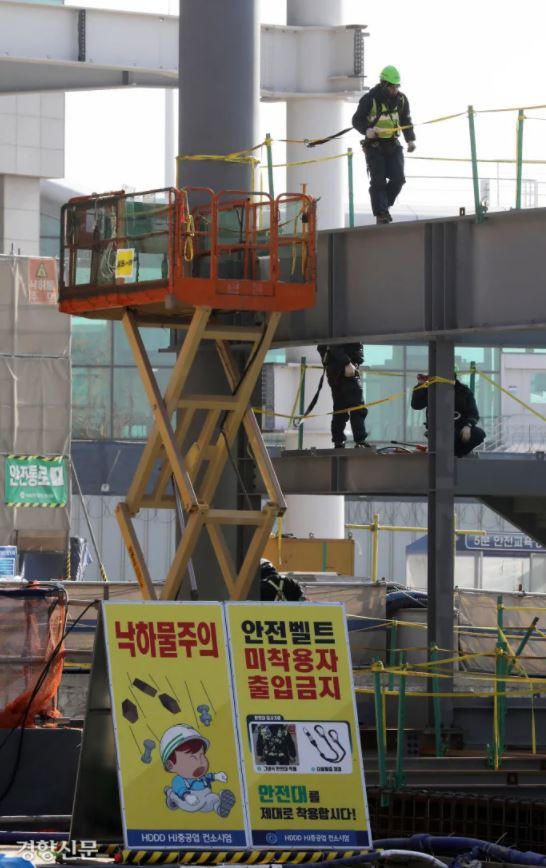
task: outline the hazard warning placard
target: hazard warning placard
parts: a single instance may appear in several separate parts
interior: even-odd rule
[[[57,260],[49,258],[36,258],[32,257],[28,259],[28,296],[29,304],[56,305],[58,297]]]

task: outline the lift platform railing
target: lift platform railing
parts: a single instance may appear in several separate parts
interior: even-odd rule
[[[95,313],[105,308],[119,308],[162,303],[167,310],[190,305],[237,310],[285,311],[311,307],[315,298],[315,241],[316,229],[315,200],[303,194],[283,194],[272,200],[269,194],[225,190],[214,193],[210,188],[188,187],[180,189],[169,188],[130,195],[122,191],[71,199],[62,209],[60,309],[68,313]]]

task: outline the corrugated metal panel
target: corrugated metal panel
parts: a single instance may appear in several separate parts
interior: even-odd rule
[[[115,514],[115,508],[121,498],[106,496],[89,496],[83,498],[102,561],[110,581],[136,581],[136,577],[126,551]],[[143,510],[134,520],[136,531],[153,581],[164,581],[167,572],[174,556],[175,540],[175,519],[174,512],[170,510]],[[72,503],[71,535],[85,537],[88,541],[93,561],[88,567],[85,574],[85,581],[101,581],[96,555],[93,549],[80,497],[73,496]]]

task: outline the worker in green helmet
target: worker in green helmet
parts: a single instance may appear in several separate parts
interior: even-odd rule
[[[380,75],[380,82],[361,98],[352,120],[353,127],[364,136],[361,144],[365,155],[370,182],[369,188],[372,210],[378,224],[386,224],[392,222],[390,208],[394,203],[405,182],[403,149],[400,143],[400,130],[403,134],[409,154],[415,150],[415,135],[412,124],[408,99],[399,89],[400,83],[400,74],[394,66],[385,66]]]

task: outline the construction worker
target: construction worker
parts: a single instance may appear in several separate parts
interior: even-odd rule
[[[470,388],[459,381],[455,371],[454,396],[454,453],[456,457],[464,457],[485,440],[485,432],[477,424],[480,418],[475,398]],[[417,374],[417,384],[412,391],[411,408],[417,410],[427,409],[425,427],[428,428],[428,376],[423,374]]]
[[[406,142],[408,152],[412,153],[416,149],[415,138],[407,97],[399,91],[400,81],[400,74],[394,66],[385,66],[380,75],[380,82],[361,98],[352,120],[353,128],[366,137],[360,142],[365,155],[370,182],[369,188],[372,210],[378,224],[387,224],[393,221],[389,209],[393,205],[405,182],[403,149],[399,142],[401,127]]]
[[[345,433],[346,422],[350,421],[355,447],[365,447],[367,435],[365,421],[368,412],[367,408],[360,406],[364,401],[363,391],[359,368],[364,362],[363,347],[360,342],[336,345],[317,345],[332,393],[334,411],[331,423],[331,431],[334,448],[344,448],[346,440]]]
[[[260,601],[280,601],[301,602],[307,600],[299,582],[295,578],[288,576],[282,577],[269,559],[262,558],[260,564]]]

